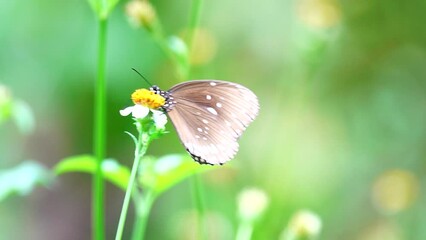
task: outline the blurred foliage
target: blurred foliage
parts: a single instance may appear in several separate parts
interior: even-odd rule
[[[15,123],[21,133],[27,134],[32,132],[34,128],[35,122],[32,110],[28,105],[28,104],[23,101],[18,99],[14,99],[6,86],[2,86],[0,82],[0,125],[7,121],[7,120],[12,119]]]
[[[406,1],[392,0],[384,2],[375,1],[301,0],[267,1],[205,1],[201,15],[201,25],[209,40],[200,40],[210,50],[208,59],[193,67],[189,75],[191,79],[213,78],[238,82],[252,89],[259,97],[261,107],[260,114],[240,140],[240,153],[225,167],[203,173],[208,224],[216,227],[211,236],[234,236],[237,224],[235,199],[239,191],[247,186],[255,186],[264,190],[270,200],[269,207],[253,228],[253,239],[277,239],[290,222],[294,213],[308,208],[321,219],[322,227],[319,239],[426,239],[425,177],[426,109],[426,31],[424,27],[426,4],[423,0]],[[32,136],[25,140],[5,123],[0,126],[0,168],[7,168],[18,164],[16,159],[44,159],[43,165],[54,166],[59,158],[91,151],[92,101],[95,58],[95,39],[96,27],[93,15],[85,1],[0,1],[0,81],[16,96],[32,106],[38,125]],[[129,103],[129,96],[134,89],[146,86],[130,68],[137,68],[152,82],[166,89],[181,80],[168,56],[146,30],[133,27],[125,15],[125,1],[121,1],[110,15],[108,38],[108,156],[120,160],[121,165],[130,166],[134,147],[123,132],[129,129],[129,121],[119,116],[118,111]],[[12,239],[17,230],[10,225],[20,225],[24,217],[29,230],[21,235],[21,239],[87,239],[90,234],[90,214],[86,205],[89,200],[90,179],[72,174],[65,178],[49,193],[36,191],[34,197],[18,204],[5,200],[0,207],[0,231],[6,239]],[[148,227],[148,239],[190,239],[195,221],[188,183],[184,182],[163,195],[154,206]],[[177,36],[185,32],[191,1],[151,1],[166,33]],[[156,156],[184,152],[171,125],[167,129],[173,133],[152,144],[149,154]],[[114,187],[108,187],[107,229],[115,229],[122,193]],[[409,196],[395,198],[394,190]],[[61,222],[55,218],[54,212],[61,213]]]
[[[186,155],[176,154],[171,155],[166,155],[156,159],[152,157],[148,157],[143,160],[140,166],[139,181],[145,189],[151,189],[157,196],[175,185],[181,181],[195,174],[214,169],[216,167],[201,166],[193,161],[191,157]]]
[[[53,177],[47,169],[39,164],[33,161],[25,161],[17,166],[11,169],[4,170],[0,170],[0,201],[2,201],[11,195],[17,194],[22,196],[27,195],[38,185],[47,186],[48,183],[52,181]]]
[[[87,155],[82,155],[78,156],[72,156],[62,160],[54,167],[55,174],[60,174],[76,172],[81,172],[93,174],[96,168],[96,160],[93,156]],[[106,159],[102,165],[103,173],[104,178],[123,190],[125,190],[129,180],[130,172],[128,168],[120,165],[116,160]]]
[[[175,154],[170,155],[166,155],[157,159],[151,156],[145,157],[142,161],[139,174],[139,182],[144,189],[152,189],[156,195],[160,194],[186,178],[194,174],[208,170],[211,170],[215,167],[201,166],[196,163],[194,163],[190,156]],[[74,156],[61,160],[54,168],[55,174],[74,173],[72,172],[88,173],[93,174],[96,166],[96,160],[93,156],[87,155],[81,155],[79,156]],[[120,165],[116,160],[111,159],[107,159],[103,161],[102,169],[103,167],[104,178],[123,190],[125,192],[130,176],[130,171],[128,167]]]

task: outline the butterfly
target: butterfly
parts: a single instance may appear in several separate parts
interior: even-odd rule
[[[194,80],[175,85],[170,90],[166,91],[161,90],[158,86],[154,85],[149,90],[165,98],[165,103],[159,108],[166,112],[175,128],[182,143],[193,159],[201,164],[221,165],[230,160],[236,155],[239,147],[238,140],[246,128],[256,117],[259,111],[259,103],[256,95],[249,89],[241,85],[230,82],[215,80]]]

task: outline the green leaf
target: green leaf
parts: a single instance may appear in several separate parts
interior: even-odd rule
[[[12,107],[12,111],[11,113],[14,120],[18,128],[22,133],[26,134],[31,133],[34,129],[35,124],[34,115],[31,109],[28,104],[23,101],[19,100],[17,100],[13,102]]]
[[[78,156],[73,156],[62,160],[56,165],[54,169],[56,174],[60,174],[74,172],[81,172],[94,174],[96,167],[96,158],[90,155],[80,155]],[[129,169],[125,166],[119,164],[116,160],[110,159],[105,159],[102,164],[103,175],[105,179],[109,181],[121,189],[126,190],[127,185],[129,180],[130,173]]]
[[[8,99],[7,99],[3,101],[0,98],[0,124],[4,122],[9,119],[12,115],[12,101],[11,101]]]
[[[195,162],[187,155],[175,154],[171,155],[167,155],[156,160],[150,158],[146,159],[142,162],[139,180],[143,186],[152,189],[157,195],[167,190],[182,181],[186,178],[197,173],[213,169],[216,167],[201,165]]]
[[[13,168],[6,170],[0,170],[0,201],[4,200],[7,197],[14,194],[23,195],[21,196],[27,195],[38,185],[46,185],[52,181],[53,177],[49,170],[44,167],[38,163],[33,161],[26,161]]]
[[[136,147],[138,141],[136,137],[131,133],[127,131],[124,132],[129,135],[132,139]]]
[[[171,36],[168,40],[168,46],[170,50],[174,55],[175,56],[178,63],[177,65],[179,72],[182,76],[187,76],[187,74],[189,70],[189,53],[188,48],[185,43],[182,39],[176,36]]]
[[[21,100],[17,100],[12,98],[8,88],[0,84],[0,124],[12,118],[20,131],[23,133],[30,133],[34,128],[35,122],[33,113],[31,109],[27,103]]]

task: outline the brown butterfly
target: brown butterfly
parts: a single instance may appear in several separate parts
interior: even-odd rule
[[[233,158],[237,153],[239,146],[237,141],[245,129],[255,118],[259,111],[259,104],[256,95],[250,90],[245,87],[235,83],[216,80],[194,80],[175,85],[168,91],[163,91],[157,86],[152,86],[150,90],[162,96],[166,99],[165,104],[160,108],[167,113],[176,129],[182,143],[194,160],[202,164],[208,164],[212,165],[223,164]]]

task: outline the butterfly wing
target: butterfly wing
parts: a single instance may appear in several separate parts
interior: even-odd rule
[[[237,141],[245,129],[254,119],[257,115],[259,110],[259,105],[256,95],[248,89],[238,84],[223,81],[213,80],[197,80],[181,83],[171,88],[169,92],[176,102],[168,114],[177,131],[182,143],[186,149],[197,162],[204,164],[222,164],[233,158],[237,152],[239,146]]]

